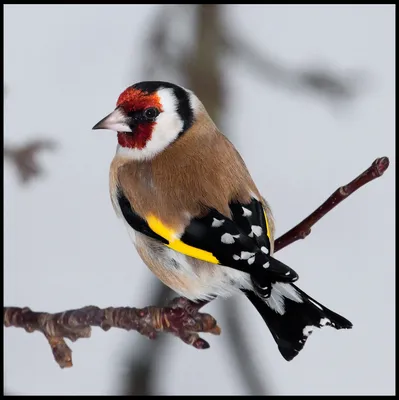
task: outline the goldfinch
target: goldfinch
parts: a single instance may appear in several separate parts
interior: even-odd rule
[[[297,272],[273,257],[274,223],[270,208],[258,190],[242,158],[231,142],[218,130],[201,102],[192,91],[168,82],[148,81],[134,84],[120,94],[115,109],[92,128],[117,131],[118,143],[115,156],[110,167],[110,195],[115,212],[124,222],[140,257],[152,272],[164,283],[180,295],[194,301],[213,299],[218,296],[227,297],[236,293],[244,293],[265,321],[283,357],[289,362],[300,352],[313,329],[328,325],[338,329],[353,327],[351,322],[320,304],[293,284],[298,278]]]

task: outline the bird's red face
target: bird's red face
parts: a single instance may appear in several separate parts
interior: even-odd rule
[[[118,142],[122,147],[143,149],[151,138],[156,124],[155,120],[158,115],[163,111],[160,98],[157,93],[147,94],[139,90],[130,87],[120,94],[117,103],[117,108],[120,108],[128,116],[133,119],[129,124],[132,131],[134,130],[134,134],[131,132],[118,132]]]
[[[194,119],[193,103],[196,98],[192,93],[176,85],[165,82],[151,82],[138,83],[126,89],[119,97],[114,111],[95,125],[92,129],[108,129],[116,131],[119,145],[118,151],[135,159],[150,159],[163,150],[177,139],[183,133],[192,126]]]

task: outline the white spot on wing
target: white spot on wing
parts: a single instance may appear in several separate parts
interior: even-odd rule
[[[252,211],[251,211],[244,207],[242,207],[243,211],[243,215],[244,217],[248,217],[252,215]]]
[[[241,259],[246,260],[255,255],[255,253],[248,252],[244,251],[242,251],[241,254]]]
[[[233,259],[236,260],[240,260],[240,257],[237,255],[233,255]]]
[[[251,233],[253,233],[258,237],[260,237],[262,235],[263,231],[261,227],[260,226],[256,226],[254,224],[251,228]]]
[[[226,233],[221,236],[221,242],[227,244],[232,244],[236,241],[234,240],[240,236],[238,235],[232,235],[228,233]]]
[[[270,262],[265,262],[267,263],[263,264],[263,268],[265,268],[265,269],[270,267]]]
[[[215,218],[213,218],[213,221],[211,226],[215,228],[222,226],[225,221],[226,220],[219,220]]]
[[[262,246],[261,249],[262,252],[266,254],[269,254],[269,250],[266,248],[268,247]]]
[[[254,263],[255,259],[255,257],[252,257],[248,259],[248,264],[251,265]]]
[[[287,277],[290,273],[290,271],[287,271],[285,274]]]

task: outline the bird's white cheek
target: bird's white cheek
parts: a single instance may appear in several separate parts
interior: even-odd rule
[[[147,160],[151,159],[164,150],[178,137],[183,128],[183,123],[177,113],[161,113],[158,117],[150,139],[147,142],[144,148],[140,149],[123,147],[119,145],[117,149],[118,154],[137,160]]]
[[[169,113],[165,114],[161,113],[158,117],[151,138],[145,147],[146,149],[151,150],[155,152],[159,152],[163,150],[171,143],[176,139],[183,128],[183,123],[176,113]]]

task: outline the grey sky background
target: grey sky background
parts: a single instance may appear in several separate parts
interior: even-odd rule
[[[365,71],[365,89],[355,102],[338,108],[315,97],[292,92],[266,83],[242,61],[224,60],[228,107],[223,120],[223,130],[230,135],[245,160],[259,188],[272,206],[279,235],[285,232],[323,202],[337,187],[351,180],[380,156],[389,156],[392,165],[384,176],[358,191],[317,224],[308,239],[296,243],[279,253],[279,258],[299,272],[299,286],[323,304],[353,321],[352,331],[338,331],[327,328],[313,333],[300,355],[288,364],[280,355],[264,322],[244,297],[239,303],[258,370],[258,374],[272,381],[275,394],[394,394],[395,343],[394,294],[395,110],[394,6],[225,6],[225,25],[256,49],[294,67],[327,66],[338,72]],[[116,146],[116,136],[108,131],[91,131],[91,127],[114,108],[119,93],[131,84],[147,78],[141,67],[146,55],[145,43],[157,5],[110,6],[5,6],[5,141],[15,145],[35,136],[50,137],[59,142],[58,152],[42,154],[46,176],[24,188],[18,185],[13,169],[5,164],[5,239],[4,300],[6,305],[28,306],[35,310],[54,312],[93,304],[99,306],[146,306],[155,280],[135,252],[123,224],[115,217],[108,194],[108,171]],[[94,330],[90,339],[72,343],[74,368],[61,370],[54,361],[47,342],[39,333],[29,334],[22,329],[4,329],[4,365],[6,390],[15,394],[118,394],[129,354],[148,340],[135,332]],[[200,352],[171,337],[157,365],[158,382],[154,392],[161,394],[246,394],[230,354],[223,333],[221,337],[208,337],[211,349]],[[224,326],[219,299],[205,308]],[[181,20],[176,23],[176,40],[189,34]]]

